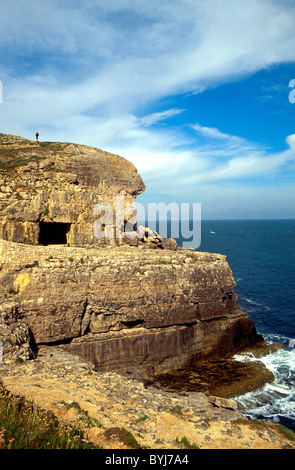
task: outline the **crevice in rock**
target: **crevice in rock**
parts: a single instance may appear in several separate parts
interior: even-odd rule
[[[84,305],[81,319],[81,323],[80,334],[79,336],[83,336],[88,334],[89,332],[90,334],[90,326],[92,314],[91,313],[88,315],[88,319],[87,317],[88,299],[86,299],[84,303]]]
[[[144,321],[145,320],[133,320],[131,321],[121,321],[120,323],[127,328],[134,328],[138,326],[143,325]]]
[[[229,317],[225,315],[223,316],[215,317],[207,319],[201,320],[200,319],[201,323],[209,323],[221,320],[225,320]]]
[[[34,356],[35,355],[38,353],[38,345],[36,343],[33,333],[29,327],[29,345],[31,350]]]
[[[222,298],[222,301],[225,302],[228,300],[232,300],[232,296],[233,296],[232,292],[225,292],[225,293]]]
[[[83,336],[84,336],[91,332],[90,329],[90,320],[83,334],[80,335]]]
[[[73,339],[77,338],[75,337],[71,337],[69,338],[65,338],[63,339],[50,342],[39,342],[37,346],[37,347],[44,346],[53,346],[51,347],[66,345],[71,343]]]

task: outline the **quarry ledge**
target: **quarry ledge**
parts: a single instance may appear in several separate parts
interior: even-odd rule
[[[146,246],[130,246],[126,244],[110,245],[111,244],[93,246],[89,245],[74,246],[63,244],[42,245],[38,244],[14,242],[0,239],[0,267],[12,257],[11,262],[16,261],[18,256],[20,265],[32,261],[34,255],[34,262],[39,261],[46,261],[63,260],[67,262],[78,262],[82,260],[87,263],[89,261],[93,262],[98,260],[116,261],[116,256],[118,261],[134,261],[137,259],[143,262],[147,261],[156,262],[158,261],[164,265],[166,260],[167,265],[175,263],[182,263],[187,264],[199,262],[204,264],[222,261],[226,261],[226,256],[218,253],[212,253],[197,251],[191,248],[183,248],[178,246],[176,250],[162,249],[155,250]]]
[[[231,270],[224,255],[199,252],[180,248],[176,250],[154,249],[144,249],[126,246],[92,247],[43,246],[22,244],[0,240],[0,339],[4,346],[3,350],[4,358],[30,359],[41,344],[61,345],[69,352],[77,354],[93,363],[98,370],[123,370],[128,366],[155,373],[162,373],[180,367],[190,361],[233,354],[262,340],[247,314],[239,309],[236,295],[234,291],[235,283]]]

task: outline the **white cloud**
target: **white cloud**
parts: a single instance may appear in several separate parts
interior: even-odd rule
[[[196,123],[191,126],[198,134],[203,135],[207,139],[211,154],[215,145],[216,149],[220,156],[225,155],[229,155],[230,151],[235,152],[242,147],[245,153],[246,148],[249,150],[258,149],[258,144],[248,142],[247,140],[243,138],[238,136],[232,135],[222,132],[216,128],[206,127]]]
[[[294,159],[294,135],[287,138],[288,149],[283,152],[273,153],[259,145],[212,127],[205,127],[198,123],[191,123],[195,134],[189,136],[180,129],[170,128],[167,119],[185,112],[182,106],[165,105],[165,99],[179,93],[197,93],[239,77],[244,76],[278,63],[295,61],[294,2],[283,2],[272,0],[250,0],[246,2],[211,0],[203,2],[192,0],[170,0],[142,2],[135,0],[110,0],[106,2],[95,0],[11,0],[2,5],[1,19],[2,23],[1,42],[7,53],[2,75],[4,102],[1,106],[2,131],[33,138],[37,125],[42,140],[72,141],[100,147],[119,154],[134,162],[151,191],[161,191],[170,194],[193,194],[196,185],[274,174],[282,170],[287,162]],[[206,143],[199,141],[198,136],[207,139]],[[152,108],[158,99],[162,104]]]
[[[170,117],[172,117],[183,112],[185,110],[181,109],[170,109],[162,112],[154,113],[145,116],[140,119],[140,124],[145,127],[148,127],[153,125]]]
[[[55,54],[55,58],[62,56],[66,59],[77,58],[77,54],[98,55],[102,58],[106,56],[114,49],[117,37],[115,29],[105,23],[101,15],[91,16],[83,6],[83,2],[70,2],[46,0],[11,0],[1,7],[1,41],[4,47],[13,50],[22,55],[26,54],[32,61],[40,52],[45,53],[47,58],[52,59],[48,54]]]
[[[200,147],[198,150],[198,162],[203,159],[210,163],[209,168],[204,171],[200,170],[198,164],[192,167],[189,175],[182,177],[179,183],[185,186],[208,183],[219,181],[227,181],[251,178],[254,182],[256,178],[268,178],[284,170],[286,163],[295,163],[295,135],[291,135],[285,139],[290,148],[281,152],[270,152],[266,150],[251,148],[251,144],[246,142],[242,139],[239,147],[232,148],[230,135],[228,139],[229,144],[227,149],[225,146],[220,152],[217,151],[211,152],[207,148],[204,153]],[[218,158],[221,152],[223,159]]]
[[[179,149],[170,145],[167,139],[166,152],[160,150],[164,145],[164,140],[159,147],[153,145],[153,133],[147,133],[144,151],[141,151],[141,142],[135,142],[135,146],[126,148],[126,152],[136,164],[151,193],[156,193],[164,195],[172,195],[177,199],[196,199],[197,196],[206,194],[209,202],[211,192],[216,198],[218,193],[217,189],[222,184],[224,188],[229,187],[233,190],[233,185],[247,187],[248,192],[251,196],[252,187],[258,184],[261,188],[273,182],[277,175],[285,175],[289,172],[287,165],[295,165],[295,135],[289,136],[285,139],[290,148],[280,152],[272,152],[259,146],[255,148],[252,143],[236,138],[236,144],[233,150],[230,134],[219,152],[214,146],[211,150],[209,145],[204,146],[197,144],[188,150]],[[237,202],[237,193],[232,192],[232,197]],[[215,135],[219,135],[218,130]],[[244,190],[241,194],[245,195]]]
[[[214,128],[205,127],[198,124],[194,124],[193,126],[192,124],[192,128],[203,135],[210,138],[219,139],[224,139],[228,140],[233,138],[235,137],[231,136],[230,135],[219,131],[218,129]]]
[[[69,93],[85,95],[85,110],[89,105],[89,90],[94,101],[103,105],[112,103],[117,99],[117,105],[123,104],[130,110],[142,105],[142,100],[156,99],[174,93],[191,91],[224,81],[229,77],[250,73],[272,64],[295,59],[294,19],[295,7],[282,7],[279,2],[250,0],[242,4],[236,0],[197,2],[193,0],[150,2],[127,1],[102,3],[97,1],[87,2],[70,2],[71,7],[64,2],[11,0],[3,8],[3,20],[2,43],[19,53],[27,54],[34,68],[34,54],[43,68],[42,53],[52,61],[61,57],[66,63],[76,61],[77,67],[69,70],[69,75],[77,74],[81,81],[69,89]],[[67,70],[58,86],[68,81]],[[84,75],[81,80],[81,61]],[[130,24],[132,16],[136,22]],[[125,19],[128,12],[130,21]]]

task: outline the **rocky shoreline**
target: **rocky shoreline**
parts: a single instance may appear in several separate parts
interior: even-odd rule
[[[181,391],[198,391],[210,395],[226,398],[233,398],[255,390],[274,380],[274,375],[259,359],[264,356],[275,352],[284,346],[279,343],[269,344],[262,340],[261,343],[250,348],[245,349],[241,353],[247,358],[248,355],[256,360],[242,361],[236,360],[235,356],[231,356],[204,361],[191,361],[183,367],[165,374],[158,375],[145,381],[145,385],[174,392]]]
[[[3,344],[3,355],[28,359],[41,344],[63,344],[71,352],[80,356],[93,363],[100,371],[121,370],[132,367],[154,374],[165,373],[182,366],[191,360],[200,360],[232,354],[261,341],[261,336],[257,334],[255,326],[246,313],[239,309],[234,288],[235,282],[225,256],[180,249],[176,251],[151,249],[143,250],[137,247],[83,248],[60,246],[33,246],[0,240],[0,339]]]
[[[3,384],[11,393],[22,396],[33,401],[43,409],[53,412],[58,419],[84,428],[89,441],[106,449],[127,449],[133,447],[125,441],[122,429],[127,430],[141,449],[184,449],[190,444],[192,448],[211,449],[295,449],[295,442],[285,436],[277,425],[270,423],[259,423],[246,419],[239,410],[235,401],[206,394],[202,392],[180,391],[171,392],[151,386],[145,386],[144,381],[134,377],[132,369],[123,373],[95,371],[93,364],[67,352],[62,347],[40,347],[37,357],[33,360],[0,364],[0,377]],[[86,413],[89,418],[87,424],[82,420]]]
[[[116,155],[83,145],[45,142],[37,145],[30,140],[0,133],[0,342],[1,347],[0,378],[10,392],[31,399],[44,409],[51,410],[59,419],[81,424],[81,410],[93,418],[87,431],[88,439],[105,448],[129,448],[122,438],[122,428],[133,434],[140,448],[181,448],[189,442],[195,448],[294,448],[294,444],[286,439],[275,425],[260,424],[255,426],[238,411],[236,403],[228,398],[272,380],[271,374],[260,364],[242,366],[226,358],[251,346],[261,347],[262,336],[258,335],[253,321],[238,306],[234,278],[224,255],[181,249],[174,240],[150,236],[148,228],[137,228],[134,206],[135,199],[146,187],[133,164]],[[106,208],[111,209],[110,221],[106,216]],[[131,223],[131,232],[125,230]]]

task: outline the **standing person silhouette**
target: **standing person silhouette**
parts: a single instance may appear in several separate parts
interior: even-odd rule
[[[37,131],[35,134],[36,138],[36,142],[38,142],[39,134]]]

